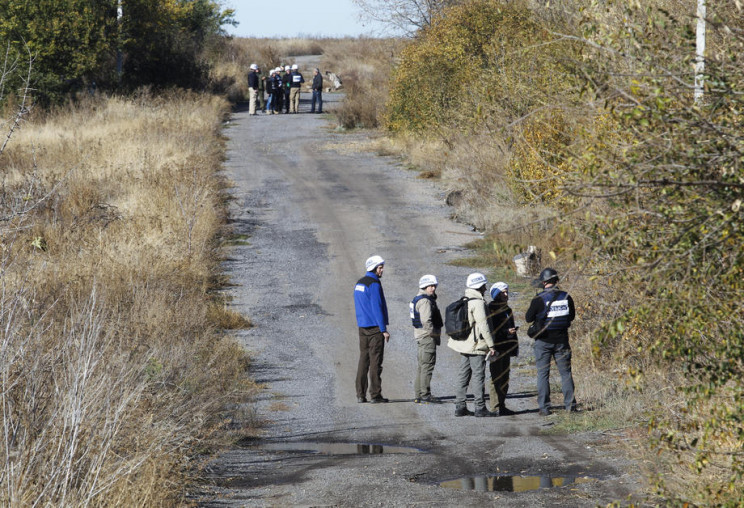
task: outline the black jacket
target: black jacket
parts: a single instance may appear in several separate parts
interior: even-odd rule
[[[258,73],[251,70],[249,73],[248,78],[248,86],[254,90],[258,90],[259,84],[259,78]]]
[[[322,91],[323,85],[323,79],[322,75],[319,73],[315,75],[314,74],[312,85],[312,90],[317,91]]]
[[[509,356],[518,356],[518,338],[516,334],[510,334],[508,330],[515,327],[513,312],[509,306],[500,302],[492,301],[487,304],[487,315],[488,323],[492,333],[496,349],[500,353],[508,353]]]
[[[536,320],[545,310],[546,304],[541,295],[550,292],[561,291],[555,286],[544,290],[534,297],[525,315],[525,321],[530,323]],[[549,329],[542,332],[536,339],[552,343],[568,343],[569,338],[568,331],[568,327],[559,329]],[[567,294],[567,299],[569,308],[568,319],[569,327],[575,316],[575,309],[573,300],[571,296]]]

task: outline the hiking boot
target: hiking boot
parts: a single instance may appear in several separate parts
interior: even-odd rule
[[[430,395],[428,395],[420,398],[420,402],[423,403],[436,403],[438,402],[437,399],[436,399]]]
[[[548,416],[552,413],[547,409],[540,409],[538,412],[539,416]]]
[[[468,410],[467,407],[457,407],[455,411],[455,416],[457,417],[468,416],[472,416],[475,414],[474,413]]]
[[[381,396],[379,396],[377,397],[373,398],[369,401],[372,403],[386,403],[390,400]]]
[[[483,409],[477,409],[475,412],[474,416],[477,417],[497,417],[500,415],[496,412],[492,412],[485,408],[481,408]]]
[[[357,399],[358,403],[366,403],[367,401],[366,397],[358,397]]]
[[[504,406],[503,406],[499,408],[498,412],[500,416],[510,416],[515,414],[515,412],[511,410]]]

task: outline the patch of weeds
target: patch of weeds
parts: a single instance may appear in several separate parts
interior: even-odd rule
[[[223,243],[224,246],[250,246],[250,242],[247,240],[251,237],[249,235],[241,234],[236,234],[225,240]]]
[[[418,178],[423,179],[439,179],[441,176],[441,171],[439,170],[422,170],[419,175]]]
[[[462,258],[458,258],[449,262],[452,266],[469,267],[491,267],[488,276],[489,280],[495,281],[499,280],[508,281],[512,292],[521,292],[529,289],[531,280],[516,276],[513,257],[523,249],[517,245],[506,245],[494,236],[490,235],[468,243],[464,247],[475,252],[473,256]]]
[[[587,411],[585,410],[577,413],[572,413],[565,411],[555,411],[555,425],[545,431],[548,434],[561,434],[585,432],[599,432],[628,427],[628,422],[609,411]]]
[[[286,403],[282,402],[273,402],[268,408],[268,410],[273,412],[284,411],[289,411],[289,407]]]
[[[237,311],[227,308],[224,304],[214,303],[209,305],[207,312],[207,317],[209,321],[217,327],[224,330],[234,330],[251,328],[254,326],[252,322]]]

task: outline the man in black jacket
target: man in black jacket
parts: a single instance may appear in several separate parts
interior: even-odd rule
[[[317,113],[322,113],[322,98],[323,78],[318,68],[314,68],[314,73],[312,85],[312,94],[311,109],[311,113],[315,113],[316,107],[316,101],[318,105]]]
[[[549,378],[551,358],[554,358],[560,374],[565,410],[576,411],[576,401],[574,395],[574,384],[571,368],[571,349],[569,343],[568,329],[575,316],[574,302],[568,293],[559,289],[556,285],[559,279],[557,271],[547,267],[533,283],[544,289],[534,297],[525,316],[525,322],[538,321],[540,332],[535,337],[534,351],[536,360],[539,414],[544,417],[550,414],[549,402],[550,396]]]

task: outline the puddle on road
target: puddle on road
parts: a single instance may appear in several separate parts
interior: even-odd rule
[[[481,476],[467,477],[438,483],[441,487],[453,489],[486,492],[522,492],[560,487],[597,481],[596,478],[581,476],[572,477],[530,476],[521,476],[499,475],[497,476]]]
[[[251,446],[249,448],[267,451],[282,451],[300,453],[315,453],[325,455],[366,455],[399,454],[426,453],[419,449],[410,447],[400,447],[378,444],[356,443],[327,443],[305,442],[272,442]]]

